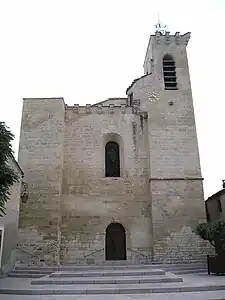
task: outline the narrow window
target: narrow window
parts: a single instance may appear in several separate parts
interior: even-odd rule
[[[208,210],[208,206],[206,202],[205,204],[206,212],[207,221],[210,222],[210,215]]]
[[[129,106],[133,106],[133,93],[132,93],[130,94],[129,94],[128,98],[129,96]]]
[[[165,90],[177,90],[176,70],[175,62],[171,56],[167,54],[163,57],[163,72],[164,80]]]
[[[218,208],[218,212],[222,212],[222,208],[220,199],[218,199],[217,202]]]
[[[120,160],[119,149],[119,145],[115,142],[108,142],[105,147],[105,176],[108,177],[120,177]]]

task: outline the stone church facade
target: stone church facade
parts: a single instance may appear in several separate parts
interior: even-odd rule
[[[65,104],[63,98],[24,98],[19,151],[19,164],[24,172],[24,178],[28,184],[29,197],[27,203],[21,203],[19,244],[21,251],[31,254],[47,264],[95,264],[113,260],[126,260],[133,263],[162,262],[166,263],[199,261],[204,259],[205,245],[192,231],[196,224],[205,220],[205,211],[202,182],[191,87],[186,48],[190,37],[190,32],[183,35],[157,32],[150,38],[144,62],[144,76],[134,80],[126,90],[127,98],[112,98],[96,104],[83,106],[76,105],[70,106]]]

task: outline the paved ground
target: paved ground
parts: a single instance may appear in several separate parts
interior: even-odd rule
[[[70,295],[61,295],[63,296],[55,295],[44,295],[40,296],[20,295],[0,295],[0,300],[54,300],[63,300],[61,299],[70,300],[107,300],[139,300],[137,299],[146,300],[148,299],[153,300],[182,300],[186,299],[204,300],[208,300],[225,299],[225,290],[221,291],[205,292],[174,293],[159,293],[135,295]],[[220,276],[201,274],[193,274],[191,275],[182,275],[185,285],[189,286],[206,285],[206,286],[213,285],[225,285],[225,276]],[[30,279],[2,278],[4,279],[0,279],[0,289],[7,288],[38,288],[35,286],[30,286]],[[40,286],[41,289],[47,288],[44,286]]]
[[[82,295],[78,296],[74,295],[63,296],[28,296],[20,295],[22,296],[6,295],[0,295],[0,300],[64,300],[62,299],[69,300],[125,300],[148,300],[146,299],[155,300],[214,300],[221,299],[219,300],[225,299],[224,291],[222,292],[198,292],[186,293],[156,294],[134,295],[97,295],[84,296]]]

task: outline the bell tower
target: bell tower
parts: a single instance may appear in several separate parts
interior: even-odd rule
[[[190,38],[190,34],[189,32],[183,35],[177,32],[173,35],[166,31],[164,35],[160,31],[156,31],[155,35],[151,35],[145,57],[144,64],[144,74],[146,75],[151,74],[155,75],[159,80],[160,78],[161,87],[167,90],[176,90],[191,89],[190,83],[190,79],[187,56],[186,47]],[[178,83],[175,85],[172,83]]]
[[[193,232],[197,224],[205,221],[205,210],[202,179],[193,105],[192,93],[186,48],[190,38],[189,32],[182,35],[178,32],[173,34],[158,27],[154,35],[151,35],[148,45],[144,62],[144,75],[134,81],[127,90],[127,96],[132,95],[133,99],[140,104],[140,114],[145,114],[148,121],[149,173],[149,186],[152,211],[153,252],[154,262],[173,262],[198,261],[203,258],[202,253],[206,246]]]

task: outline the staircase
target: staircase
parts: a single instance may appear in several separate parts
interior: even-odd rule
[[[87,265],[80,265],[76,266],[68,265],[57,267],[43,267],[18,265],[12,271],[8,273],[8,277],[27,278],[39,278],[47,275],[57,271],[70,271],[77,270],[75,271],[91,270],[95,270],[100,268],[102,269],[110,267],[114,265],[117,270],[126,269],[145,268],[158,269],[162,269],[166,272],[170,272],[177,275],[187,274],[202,273],[207,273],[207,268],[206,264],[201,263],[183,264],[165,264],[139,265],[133,265],[125,263],[125,261],[121,261],[119,266],[117,262],[116,263],[110,262],[100,266],[92,265],[91,266]]]
[[[0,294],[31,295],[52,295],[109,294],[137,294],[160,293],[175,293],[201,291],[221,291],[225,295],[225,284],[217,284],[213,281],[209,282],[205,282],[203,278],[210,279],[207,275],[206,268],[203,264],[163,265],[133,265],[121,263],[114,264],[109,262],[108,264],[98,266],[94,265],[90,266],[86,265],[51,267],[43,267],[19,265],[7,275],[11,278],[6,278],[6,283],[2,284],[0,288]],[[185,279],[186,274],[182,276],[179,274],[183,272],[187,273],[200,271],[204,271],[206,277],[199,277],[191,281]],[[14,280],[12,284],[7,286],[7,281]]]

